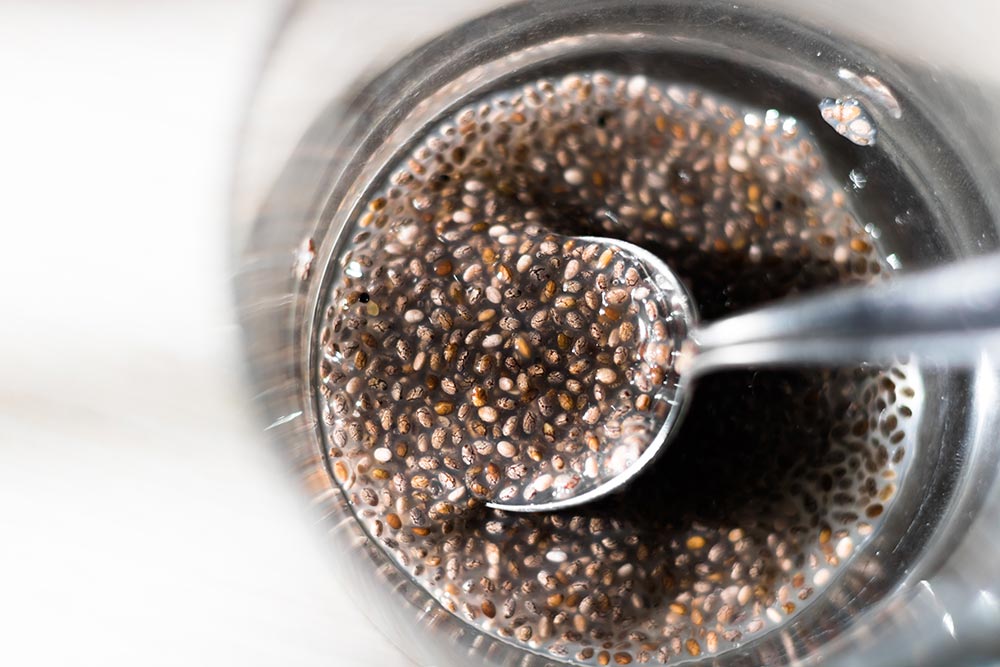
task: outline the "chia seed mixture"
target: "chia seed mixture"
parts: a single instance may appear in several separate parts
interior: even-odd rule
[[[484,631],[551,656],[586,664],[664,663],[722,651],[786,622],[832,581],[878,524],[902,482],[921,380],[913,368],[726,372],[700,379],[684,424],[666,452],[623,493],[561,514],[511,515],[484,507],[484,500],[559,493],[629,464],[648,445],[673,397],[673,351],[683,333],[641,263],[623,250],[572,238],[592,234],[631,241],[658,254],[687,282],[706,321],[798,291],[878,279],[887,266],[882,252],[864,230],[807,132],[775,110],[755,109],[694,87],[603,72],[587,72],[531,83],[485,97],[439,122],[394,166],[355,220],[327,290],[317,380],[331,472],[372,539],[443,606]]]

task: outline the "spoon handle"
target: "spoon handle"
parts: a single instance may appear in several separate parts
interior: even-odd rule
[[[1000,363],[1000,255],[988,255],[951,264],[945,267],[894,276],[891,281],[879,285],[836,289],[763,307],[700,327],[691,334],[696,347],[688,371],[694,376],[729,367],[855,363],[885,363],[904,355],[914,354],[923,362],[971,367],[987,355]]]

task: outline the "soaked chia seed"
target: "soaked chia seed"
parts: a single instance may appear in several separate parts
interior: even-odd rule
[[[399,160],[354,222],[327,289],[317,381],[331,472],[372,539],[445,608],[488,633],[552,656],[585,664],[665,663],[724,650],[787,622],[833,581],[888,511],[904,476],[922,383],[914,368],[726,372],[700,379],[689,413],[668,451],[626,491],[603,501],[557,514],[511,515],[484,507],[483,500],[572,488],[635,458],[670,405],[673,347],[681,334],[644,271],[626,252],[571,238],[595,234],[637,243],[661,256],[689,286],[706,321],[801,290],[881,279],[888,255],[865,231],[805,127],[775,110],[756,109],[691,86],[597,71],[544,79],[482,98],[444,119]]]

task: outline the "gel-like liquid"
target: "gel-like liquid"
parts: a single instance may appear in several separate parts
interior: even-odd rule
[[[755,109],[695,87],[590,70],[494,93],[464,107],[431,129],[376,188],[351,229],[326,294],[327,312],[317,342],[321,358],[318,375],[330,467],[366,529],[391,558],[445,607],[487,633],[559,658],[586,664],[668,662],[723,651],[787,622],[831,583],[881,521],[903,481],[921,401],[920,378],[912,368],[725,372],[700,380],[677,438],[654,466],[620,495],[563,513],[513,516],[482,507],[483,498],[549,492],[604,465],[617,466],[635,455],[622,444],[643,442],[670,398],[658,393],[670,371],[667,353],[675,336],[667,312],[646,310],[665,302],[640,292],[648,283],[628,257],[567,239],[590,234],[631,241],[657,254],[688,283],[706,321],[804,289],[878,279],[887,267],[884,249],[866,232],[804,124],[775,110]]]

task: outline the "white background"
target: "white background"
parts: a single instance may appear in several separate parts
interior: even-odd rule
[[[237,129],[254,71],[278,6],[273,1],[66,2],[0,2],[0,420],[0,665],[309,665],[397,667],[408,664],[344,597],[280,462],[256,434],[256,423],[245,414],[226,266],[229,182]]]

